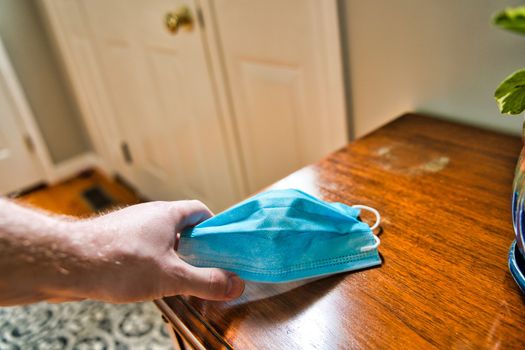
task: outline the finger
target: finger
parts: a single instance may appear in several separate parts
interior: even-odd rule
[[[207,206],[201,202],[197,200],[188,200],[186,201],[179,201],[173,202],[173,209],[176,222],[176,232],[181,232],[184,228],[197,225],[199,223],[213,216],[213,214]]]
[[[244,292],[244,282],[235,274],[231,272],[216,268],[198,268],[181,261],[182,265],[182,270],[179,288],[186,294],[209,300],[230,300],[238,297]]]

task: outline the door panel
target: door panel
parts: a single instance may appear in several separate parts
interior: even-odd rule
[[[29,151],[27,146],[24,141],[24,137],[29,137],[23,125],[19,111],[15,103],[4,70],[7,66],[0,64],[0,194],[6,194],[10,192],[19,190],[35,184],[43,179],[43,174],[35,154]],[[0,61],[4,61],[8,57],[4,57],[2,47],[0,47]]]
[[[284,176],[292,172],[304,164],[302,149],[301,116],[305,114],[302,108],[305,104],[301,70],[296,67],[289,67],[273,65],[267,63],[250,61],[246,60],[239,64],[242,89],[242,97],[239,104],[239,108],[243,117],[238,119],[241,139],[244,146],[243,153],[247,165],[249,185],[252,189],[269,184],[276,180],[275,176]]]
[[[174,163],[177,167],[174,172],[178,175],[177,181],[195,197],[201,197],[210,189],[205,174],[205,150],[201,147],[199,135],[199,114],[194,109],[191,103],[192,97],[188,95],[188,91],[181,83],[191,79],[178,54],[170,51],[161,51],[155,52],[151,50],[148,57],[151,64],[151,75],[156,82],[161,81],[171,89],[164,89],[156,84],[155,88],[159,101],[159,112],[171,118],[173,125],[168,136],[175,138],[177,146],[174,150]]]

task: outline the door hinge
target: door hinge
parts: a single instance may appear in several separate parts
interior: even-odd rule
[[[121,145],[121,151],[124,159],[127,164],[131,164],[133,161],[132,157],[131,152],[127,143],[128,142],[122,142]]]
[[[204,28],[204,19],[202,11],[200,7],[197,7],[196,10],[196,15],[198,23],[201,28]]]
[[[23,137],[24,141],[26,147],[30,153],[34,153],[35,151],[35,146],[33,141],[31,137],[27,134],[26,133]]]

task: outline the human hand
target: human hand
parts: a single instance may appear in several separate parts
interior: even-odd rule
[[[215,268],[199,268],[191,266],[180,259],[174,250],[176,235],[186,227],[193,226],[213,215],[208,208],[199,201],[178,201],[174,202],[152,202],[135,205],[94,218],[78,221],[72,224],[75,231],[70,242],[77,258],[74,263],[61,264],[64,272],[61,277],[67,283],[58,283],[61,287],[52,292],[55,301],[87,298],[117,303],[149,300],[178,294],[191,295],[210,300],[229,300],[240,296],[244,289],[244,282],[233,273]]]

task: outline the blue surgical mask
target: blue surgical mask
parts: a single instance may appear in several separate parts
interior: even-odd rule
[[[250,198],[219,214],[181,233],[177,252],[182,259],[190,264],[200,267],[216,267],[232,271],[245,280],[272,283],[287,282],[359,269],[382,264],[378,252],[379,238],[371,232],[379,225],[379,213],[374,209],[363,206],[349,206],[339,203],[328,203],[298,190],[288,189],[267,191]],[[368,209],[376,214],[376,223],[371,227],[358,219],[360,209]]]

